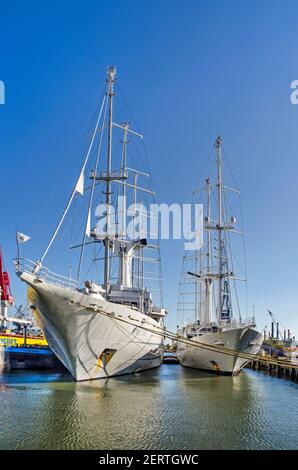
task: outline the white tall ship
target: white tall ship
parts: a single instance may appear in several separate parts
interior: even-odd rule
[[[153,295],[146,283],[146,266],[157,266],[154,272],[152,268],[148,279],[153,279],[158,288],[162,288],[159,249],[159,245],[148,240],[142,228],[135,238],[128,237],[125,229],[126,203],[131,198],[130,211],[141,219],[152,215],[144,215],[138,205],[146,196],[153,197],[154,193],[144,185],[138,184],[141,178],[148,179],[150,175],[129,166],[128,137],[142,139],[142,135],[130,129],[129,123],[115,123],[113,104],[115,92],[116,68],[110,65],[107,75],[107,84],[90,144],[79,177],[58,225],[42,257],[36,263],[19,258],[15,262],[17,275],[29,286],[28,295],[33,309],[50,347],[77,381],[103,378],[142,371],[157,367],[162,363],[164,320],[166,310],[155,305]],[[78,195],[87,195],[87,207],[83,221],[83,231],[81,242],[71,248],[79,250],[77,275],[76,279],[51,273],[44,265],[44,260],[66,218],[74,199],[78,199]],[[104,252],[102,257],[92,254],[91,265],[102,266],[103,280],[101,284],[98,279],[82,278],[81,271],[91,247]],[[97,226],[92,228],[92,210],[101,199],[105,205],[105,231],[100,231]],[[113,140],[118,131],[118,164],[114,158]],[[89,175],[90,183],[88,187],[84,183],[92,154],[94,159]],[[112,204],[116,205],[116,217],[112,219]],[[119,202],[115,202],[116,195],[122,196],[120,208]]]
[[[190,343],[177,342],[177,356],[182,366],[215,372],[221,374],[237,375],[247,363],[246,353],[254,355],[258,353],[263,340],[263,335],[256,330],[256,323],[254,317],[243,320],[236,281],[246,282],[246,272],[244,278],[237,277],[234,268],[237,263],[232,249],[233,243],[230,235],[244,237],[244,233],[237,229],[237,223],[236,218],[227,216],[230,208],[227,196],[227,191],[239,195],[239,191],[225,185],[223,176],[222,141],[219,136],[215,141],[216,175],[216,180],[213,184],[208,177],[203,188],[205,207],[203,247],[193,252],[186,252],[184,258],[180,284],[178,311],[181,326],[178,333],[186,339],[199,344],[195,347]],[[192,315],[192,320],[187,319]]]

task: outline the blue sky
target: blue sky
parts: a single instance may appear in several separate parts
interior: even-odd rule
[[[0,238],[11,273],[12,287],[19,303],[23,301],[25,290],[14,275],[10,260],[15,256],[14,228],[32,235],[33,239],[24,249],[29,258],[38,257],[44,247],[77,175],[85,146],[84,140],[103,82],[106,66],[111,63],[117,64],[119,80],[139,125],[145,135],[154,185],[160,202],[187,202],[216,136],[222,134],[225,148],[242,192],[246,231],[249,284],[249,305],[254,305],[260,328],[269,323],[266,308],[271,308],[285,325],[298,333],[297,267],[298,263],[297,239],[298,235],[297,199],[298,151],[298,107],[290,103],[290,82],[298,78],[298,69],[296,57],[298,4],[294,1],[232,1],[164,0],[151,2],[143,1],[108,1],[45,2],[0,2],[0,79],[6,84],[6,104],[0,106],[1,217]],[[170,311],[168,326],[175,328],[178,283],[184,244],[178,241],[162,242],[165,302]]]

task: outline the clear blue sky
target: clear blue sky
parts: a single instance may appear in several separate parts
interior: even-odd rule
[[[246,230],[250,305],[255,304],[260,328],[269,322],[265,307],[274,311],[287,326],[298,333],[297,245],[298,233],[297,201],[298,197],[298,107],[290,104],[290,82],[298,77],[297,49],[298,33],[298,3],[294,1],[201,1],[197,0],[123,1],[0,2],[0,79],[6,83],[6,104],[0,107],[1,211],[0,238],[11,273],[13,290],[19,303],[23,301],[25,291],[15,276],[10,261],[15,255],[14,231],[16,227],[34,238],[25,248],[27,256],[34,259],[40,255],[72,186],[82,158],[82,141],[87,130],[108,64],[117,64],[119,79],[146,139],[154,182],[160,202],[187,202],[216,136],[221,134],[242,193]],[[176,326],[176,302],[183,244],[177,240],[162,243],[165,302],[170,312],[168,326]]]

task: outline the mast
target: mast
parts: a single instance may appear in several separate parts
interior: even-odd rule
[[[219,135],[216,140],[215,145],[217,156],[217,167],[218,171],[217,178],[218,202],[218,219],[217,223],[218,239],[218,297],[218,320],[220,321],[222,318],[222,267],[222,227],[222,180],[222,161],[221,148],[222,140]]]
[[[138,287],[140,286],[140,282],[139,259],[133,259],[132,280],[132,285],[134,285],[134,282]],[[137,197],[137,185],[138,175],[135,171],[133,178],[133,208],[134,216],[136,215],[137,207],[136,209]],[[135,227],[133,224],[133,239],[135,239]],[[136,276],[136,280],[135,282],[135,278]]]
[[[236,221],[235,217],[231,217],[227,222],[224,194],[224,189],[240,194],[238,190],[224,185],[223,176],[222,145],[222,141],[221,137],[217,137],[214,145],[215,149],[217,169],[217,176],[214,185],[217,189],[217,216],[211,219],[211,190],[213,186],[210,181],[210,178],[206,179],[207,206],[207,214],[205,218],[204,228],[208,233],[207,241],[204,239],[206,262],[204,262],[204,272],[195,272],[187,271],[187,274],[195,277],[200,280],[205,289],[204,292],[204,323],[208,324],[212,320],[213,300],[217,310],[217,316],[218,322],[229,322],[233,314],[233,306],[230,283],[230,279],[237,281],[245,281],[246,279],[235,277],[234,273],[232,253],[229,260],[226,246],[224,232],[234,231],[237,234],[244,235],[241,231],[234,230]],[[212,252],[213,248],[212,244],[213,238],[211,235],[211,230],[217,231],[216,247],[218,259],[217,270],[214,269],[213,256]],[[240,320],[241,318],[240,309],[237,291],[235,285],[235,297],[237,304]],[[213,289],[214,282],[218,283],[218,290]],[[231,246],[229,236],[228,239],[228,247],[231,253]],[[195,291],[195,301],[197,304],[197,291]],[[229,261],[231,264],[231,271],[229,268]]]
[[[123,123],[124,132],[123,133],[123,138],[122,145],[123,143],[122,152],[122,168],[124,178],[126,176],[127,160],[127,144],[129,143],[128,136],[129,123],[127,122],[125,123]],[[123,185],[123,195],[125,195],[126,187],[126,185]]]
[[[207,201],[207,208],[208,226],[207,233],[208,231],[207,251],[207,275],[205,278],[205,289],[206,287],[205,296],[205,322],[208,324],[211,320],[211,311],[210,313],[211,305],[211,288],[212,284],[211,269],[210,259],[211,255],[211,187],[210,178],[206,179]]]
[[[197,323],[200,319],[201,320],[199,312],[201,313],[201,304],[202,302],[201,295],[199,296],[198,288],[200,285],[200,284],[196,279],[195,282],[195,320]],[[199,258],[199,254],[198,250],[196,250],[195,255],[195,272],[198,273],[199,269],[199,264],[198,260]],[[201,259],[201,254],[200,256],[200,261]]]
[[[208,223],[210,227],[211,224],[211,186],[210,179],[208,178],[206,179],[207,195],[207,205]],[[210,267],[211,247],[211,231],[209,227],[208,232],[208,236],[207,251],[207,272],[210,273]]]
[[[127,123],[129,122],[123,123],[124,130],[123,134],[123,138],[122,145],[123,143],[122,154],[122,177],[125,178],[127,177],[127,144],[129,143],[128,136],[129,123]],[[125,227],[126,215],[125,210],[126,212],[126,181],[124,178],[124,183],[122,189],[123,204],[122,205],[121,227],[120,233],[121,237],[122,237],[125,232],[126,228]],[[118,235],[119,237],[119,232]]]
[[[105,239],[104,274],[104,287],[107,298],[109,279],[109,270],[110,254],[109,237],[110,215],[111,189],[111,174],[112,152],[112,139],[113,117],[113,107],[114,87],[113,87],[116,77],[116,68],[113,66],[109,66],[107,74],[108,89],[107,92],[109,100],[109,109],[108,132],[108,154],[107,163],[106,186],[106,235]]]

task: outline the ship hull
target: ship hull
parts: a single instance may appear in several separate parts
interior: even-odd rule
[[[158,322],[136,310],[129,307],[107,301],[101,296],[92,296],[66,288],[53,285],[45,281],[37,281],[33,275],[23,272],[20,276],[30,287],[29,296],[35,307],[38,321],[52,350],[77,381],[97,379],[138,372],[157,367],[162,363],[163,347],[162,329]],[[145,331],[146,327],[154,332]]]
[[[217,351],[213,351],[190,345],[178,342],[177,352],[177,356],[182,366],[213,372],[226,375],[237,375],[242,369],[250,361],[239,356],[239,353],[246,353],[254,355],[259,352],[263,339],[261,334],[251,327],[229,329],[218,333],[207,333],[197,337],[192,337],[190,341],[195,341],[212,346],[219,346],[231,351],[236,351],[233,355],[222,353]]]

